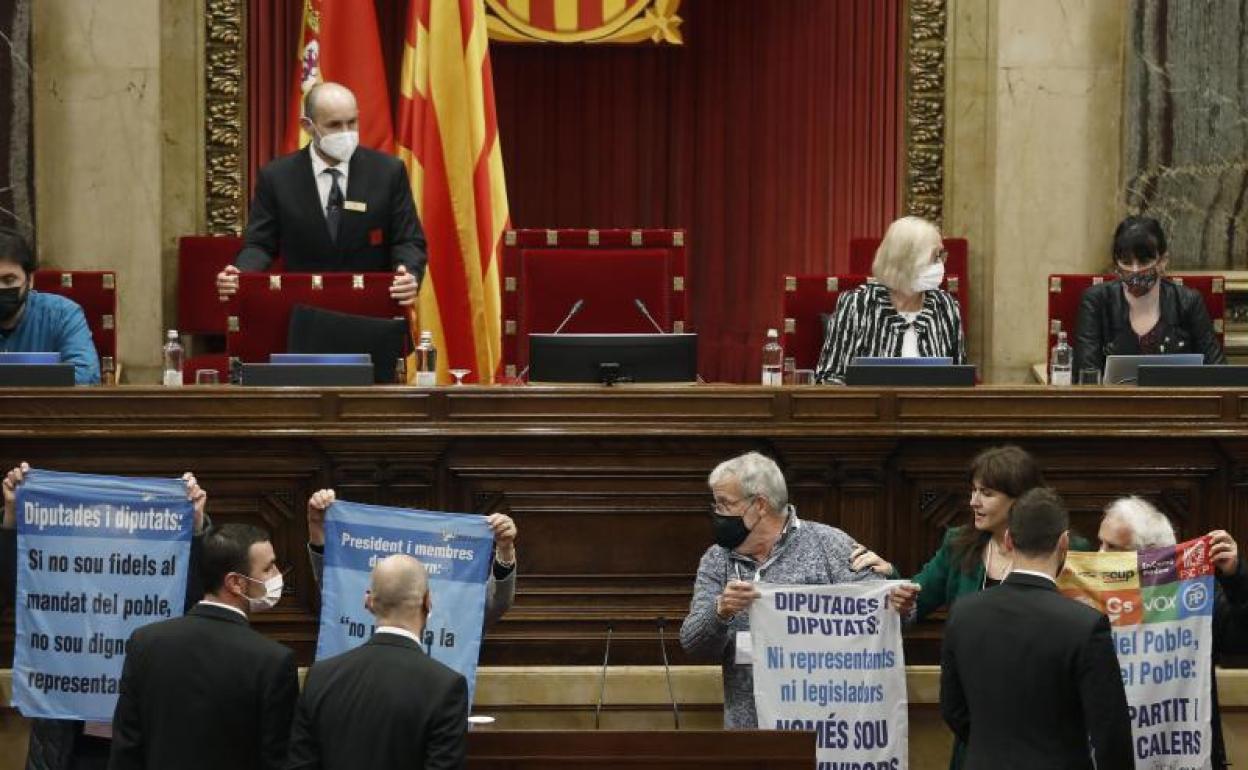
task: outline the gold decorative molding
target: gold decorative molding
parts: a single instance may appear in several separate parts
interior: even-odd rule
[[[206,223],[209,234],[241,234],[244,220],[245,136],[245,70],[244,17],[246,6],[244,0],[207,0],[205,5],[204,98],[206,189]]]
[[[944,163],[947,0],[909,0],[907,7],[907,29],[905,75],[905,149],[904,158],[905,212],[941,224],[943,216],[943,181]]]

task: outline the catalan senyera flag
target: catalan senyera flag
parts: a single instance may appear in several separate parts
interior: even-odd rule
[[[466,381],[493,383],[501,362],[500,265],[503,232],[508,227],[508,209],[496,115],[483,0],[410,0],[401,81],[398,153],[407,165],[420,218],[427,238],[429,261],[419,298],[418,330],[432,330],[438,352],[438,382],[448,382],[447,369],[471,369]]]
[[[303,17],[300,42],[297,51],[299,63],[295,69],[288,105],[286,134],[283,145],[285,152],[292,152],[306,145],[312,139],[299,125],[304,94],[316,83],[327,81],[341,83],[355,94],[360,114],[360,144],[389,154],[394,148],[392,112],[374,7],[372,3],[358,0],[303,0]]]

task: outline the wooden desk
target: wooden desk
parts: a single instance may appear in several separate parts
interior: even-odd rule
[[[707,386],[674,388],[446,388],[430,391],[386,387],[353,389],[129,388],[0,391],[0,468],[25,460],[38,467],[97,473],[173,476],[192,469],[210,495],[208,510],[216,522],[251,521],[269,528],[291,591],[275,611],[257,616],[257,626],[310,660],[316,632],[317,593],[305,557],[304,502],[317,488],[334,486],[342,499],[468,512],[509,511],[519,524],[520,593],[516,607],[488,635],[481,660],[490,664],[592,664],[600,662],[606,623],[614,621],[613,663],[658,664],[657,618],[667,617],[667,646],[674,663],[685,662],[675,638],[699,558],[710,542],[705,476],[718,461],[754,448],[778,457],[788,476],[791,498],[802,516],[841,527],[911,574],[934,552],[945,526],[966,520],[968,459],[987,445],[1014,440],[1037,454],[1072,509],[1077,531],[1094,538],[1102,506],[1123,493],[1143,494],[1163,507],[1185,537],[1220,526],[1248,539],[1248,392],[1184,389],[997,387],[931,390]],[[908,631],[907,663],[936,662],[939,623]],[[1,667],[11,651],[11,611],[0,633]]]

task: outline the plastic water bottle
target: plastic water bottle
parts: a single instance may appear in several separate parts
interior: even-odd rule
[[[178,332],[174,328],[167,331],[166,342],[163,348],[163,384],[167,387],[181,387],[183,383],[184,350],[181,344]]]
[[[1062,331],[1058,333],[1058,343],[1052,348],[1050,362],[1049,381],[1051,385],[1060,386],[1070,386],[1072,382],[1073,351],[1067,340],[1066,332]]]
[[[782,382],[782,371],[784,352],[779,342],[778,330],[768,328],[766,340],[762,353],[762,384],[766,386],[780,386]]]
[[[414,384],[418,387],[432,387],[436,386],[437,369],[436,364],[437,352],[433,342],[433,335],[431,331],[421,331],[419,342],[415,350],[415,380]]]

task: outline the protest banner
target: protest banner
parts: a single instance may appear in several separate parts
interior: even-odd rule
[[[757,585],[762,595],[751,604],[750,621],[755,696],[759,728],[810,730],[817,734],[816,770],[903,770],[908,764],[907,693],[899,616],[887,599],[897,581],[831,585]]]
[[[1206,536],[1172,546],[1133,552],[1099,553],[1070,553],[1058,587],[1064,594],[1106,613],[1110,621],[1128,703],[1137,770],[1198,770],[1211,767],[1211,727],[1212,625],[1215,591],[1213,564],[1209,561],[1210,541]]]
[[[427,652],[436,660],[465,675],[472,697],[483,626],[486,584],[492,560],[493,535],[483,516],[404,509],[337,501],[327,509],[325,525],[326,537],[320,626],[316,656],[318,661],[349,650],[365,642],[374,631],[375,620],[362,604],[374,564],[392,553],[416,557],[428,570],[433,607],[422,640]]]
[[[137,627],[183,614],[194,511],[183,480],[124,478],[34,470],[30,471],[17,490],[17,589],[12,704],[26,717],[104,721],[112,719],[128,638]]]

